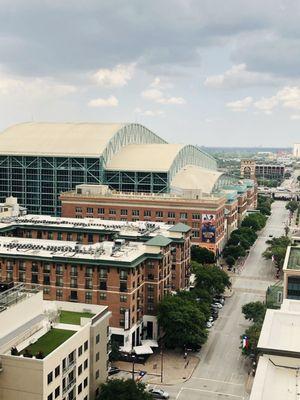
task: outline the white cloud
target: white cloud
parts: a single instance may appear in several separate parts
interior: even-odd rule
[[[236,112],[240,112],[245,111],[249,108],[253,101],[253,98],[249,96],[243,99],[231,102],[229,102],[225,105],[233,111]]]
[[[77,90],[75,86],[69,85],[64,84],[57,82],[50,78],[45,78],[21,79],[17,77],[10,77],[0,74],[0,94],[4,96],[8,95],[13,96],[25,96],[29,95],[32,97],[43,97],[47,96],[54,97],[59,97],[74,93]]]
[[[256,108],[266,113],[267,114],[271,114],[273,109],[277,106],[279,102],[277,96],[271,96],[273,97],[266,98],[264,97],[257,101],[253,104]]]
[[[137,114],[143,115],[146,116],[160,116],[164,115],[164,111],[160,110],[142,110],[141,108],[137,108],[133,111]]]
[[[292,120],[300,120],[300,115],[291,115],[290,118]]]
[[[296,86],[293,87],[287,86],[280,90],[279,90],[276,96],[281,103],[283,107],[287,108],[296,109],[300,109],[300,87]]]
[[[219,89],[232,89],[242,87],[246,87],[262,85],[274,85],[275,81],[271,74],[248,71],[246,64],[238,64],[233,66],[222,74],[209,76],[204,82],[204,85],[207,87]],[[276,80],[277,85],[279,80]]]
[[[117,107],[119,103],[118,99],[114,96],[111,96],[106,99],[102,98],[93,99],[89,101],[88,106],[93,107]]]
[[[142,92],[142,97],[148,100],[150,100],[160,104],[168,105],[172,105],[176,104],[177,105],[181,105],[186,103],[185,99],[181,97],[165,96],[163,92],[161,90],[157,89],[148,89]]]
[[[113,87],[122,87],[126,85],[133,77],[135,70],[136,63],[132,63],[130,64],[118,64],[115,68],[111,69],[99,69],[93,76],[94,79],[99,86],[110,88]]]
[[[165,78],[162,82],[162,79],[158,77],[155,77],[155,78],[149,86],[152,88],[161,89],[172,88],[173,86],[173,84],[165,80]]]

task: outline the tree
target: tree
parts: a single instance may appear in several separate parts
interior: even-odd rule
[[[235,258],[230,255],[228,255],[225,260],[227,264],[231,269],[235,263]]]
[[[126,380],[118,379],[113,379],[105,383],[100,386],[100,393],[96,400],[152,400],[153,398],[151,394],[146,391],[146,387],[144,383],[139,382],[137,383],[131,379]]]
[[[191,258],[194,262],[195,261],[200,264],[213,264],[215,261],[215,254],[211,251],[205,248],[197,246],[195,246],[195,245],[191,247]]]
[[[244,257],[246,254],[245,250],[241,245],[237,245],[235,246],[231,245],[229,246],[225,246],[225,248],[223,250],[223,256],[226,257],[230,255],[236,259],[236,260],[240,257]]]
[[[119,360],[120,354],[119,346],[117,342],[113,340],[111,342],[111,350],[109,356],[109,360],[112,362]]]
[[[291,244],[290,239],[286,236],[282,236],[280,237],[276,237],[269,240],[265,242],[269,245],[263,254],[264,259],[273,259],[275,264],[276,268],[281,269],[282,269],[283,266],[287,247]]]
[[[198,308],[200,312],[204,315],[206,320],[208,319],[211,314],[210,309],[210,305],[212,301],[212,296],[210,296],[206,291],[206,297],[204,298],[199,296],[197,290],[192,290],[194,291],[178,291],[177,296],[186,301],[190,301],[194,303]]]
[[[226,272],[222,270],[215,266],[205,266],[199,265],[194,270],[196,278],[196,290],[202,289],[203,290],[207,290],[212,296],[214,295],[223,293],[226,287],[230,288],[231,284],[229,277]]]
[[[255,231],[257,231],[261,229],[265,226],[267,218],[266,217],[266,216],[259,212],[258,213],[254,213],[247,216],[243,221],[241,225],[243,226],[241,227],[246,227],[251,228]]]
[[[158,306],[158,316],[157,314],[158,323],[165,333],[164,340],[166,347],[170,348],[181,347],[179,348],[192,347],[198,347],[205,342],[207,338],[206,321],[204,314],[199,309],[195,301],[188,301],[176,295],[174,296],[168,295],[170,296],[165,296]]]
[[[258,353],[257,346],[259,339],[262,327],[262,322],[259,322],[252,324],[245,332],[244,336],[247,336],[248,340],[248,347],[243,348],[242,351],[244,355],[249,356],[250,354],[255,356],[255,358],[257,357]]]
[[[258,301],[254,302],[251,302],[244,305],[243,305],[242,309],[245,319],[249,320],[255,323],[261,321],[263,321],[266,311],[266,306],[262,302]]]
[[[286,205],[286,209],[290,211],[293,214],[298,208],[298,202],[294,200],[289,201]]]

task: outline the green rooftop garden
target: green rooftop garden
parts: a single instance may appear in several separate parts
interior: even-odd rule
[[[37,358],[43,358],[45,357],[57,348],[63,343],[76,333],[76,331],[57,329],[53,328],[44,335],[34,343],[30,345],[25,349],[22,352],[23,355],[28,356],[28,354],[35,356],[39,353],[43,356]]]
[[[91,318],[96,314],[94,314],[87,312],[77,312],[61,310],[60,315],[59,322],[62,323],[67,324],[80,325],[80,318]]]

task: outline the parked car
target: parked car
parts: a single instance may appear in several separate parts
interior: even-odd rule
[[[220,303],[213,303],[212,306],[213,307],[220,309],[224,306]]]
[[[211,316],[208,318],[208,322],[213,322],[214,319],[213,316]]]
[[[150,389],[149,392],[150,393],[152,394],[153,398],[158,399],[169,399],[169,397],[170,397],[168,393],[162,389],[154,388],[156,389]]]
[[[224,297],[219,296],[215,296],[213,299],[213,301],[217,303],[222,303],[220,304],[224,305],[225,301]]]
[[[109,377],[111,375],[118,374],[116,373],[120,372],[120,369],[117,367],[111,366],[110,368],[109,366],[108,373]]]
[[[210,329],[211,327],[212,329],[213,323],[214,322],[211,322],[207,321],[206,324],[206,328]]]

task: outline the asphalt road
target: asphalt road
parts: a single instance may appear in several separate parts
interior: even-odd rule
[[[284,228],[288,215],[285,209],[285,202],[277,201],[272,204],[272,214],[256,242],[251,250],[241,273],[232,279],[234,293],[231,298],[227,299],[225,305],[219,314],[219,318],[210,332],[208,341],[203,347],[200,353],[201,360],[190,380],[180,385],[164,387],[170,394],[171,399],[182,400],[237,400],[248,399],[249,395],[246,391],[246,384],[250,367],[249,362],[241,355],[240,344],[240,335],[244,332],[248,325],[241,312],[242,305],[251,301],[261,300],[265,299],[265,292],[268,286],[275,282],[274,271],[271,261],[264,260],[261,255],[266,247],[265,242],[270,235],[278,236],[284,233]]]

